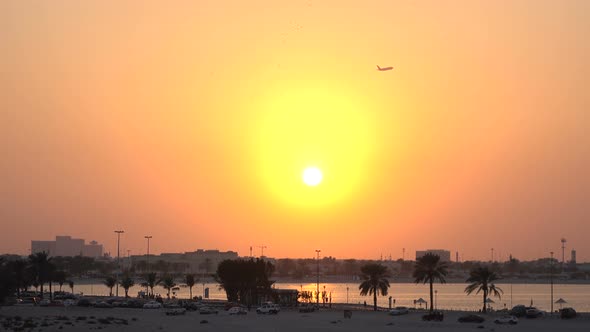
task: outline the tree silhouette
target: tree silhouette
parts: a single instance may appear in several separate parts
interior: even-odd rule
[[[486,310],[486,301],[488,297],[488,294],[492,294],[500,299],[503,292],[501,288],[497,287],[493,282],[501,278],[494,272],[487,267],[477,266],[470,271],[470,277],[466,280],[469,284],[465,289],[465,291],[468,295],[475,291],[476,291],[476,295],[483,291],[483,306],[482,310],[485,314]]]
[[[0,303],[3,303],[5,298],[10,295],[14,294],[16,287],[15,279],[11,273],[9,264],[0,256]]]
[[[167,298],[170,299],[170,292],[172,288],[176,286],[176,284],[173,277],[169,275],[166,275],[158,282],[163,288],[167,290]]]
[[[74,282],[73,280],[69,280],[68,283],[69,286],[71,290],[71,293],[74,294]]]
[[[108,276],[103,282],[104,285],[109,288],[109,296],[113,297],[113,289],[115,286],[117,282],[117,281],[114,277]]]
[[[15,260],[7,262],[6,265],[6,269],[13,274],[16,288],[17,295],[20,299],[21,290],[25,289],[30,285],[31,281],[31,277],[27,270],[28,266],[27,261],[20,259]]]
[[[220,285],[220,287],[226,291],[228,301],[244,303],[249,306],[253,303],[257,303],[260,296],[269,294],[273,283],[275,282],[269,279],[274,271],[274,265],[261,259],[252,260],[254,259],[246,260],[239,259],[235,260],[224,260],[219,264],[215,278]]]
[[[145,278],[147,286],[151,289],[151,296],[155,295],[154,294],[154,288],[158,282],[157,281],[157,274],[153,272],[152,273],[148,273]],[[149,297],[149,294],[148,295]]]
[[[129,288],[131,288],[135,284],[133,279],[128,275],[125,275],[122,279],[120,283],[121,287],[124,288],[125,294],[125,298],[128,298],[128,294]]]
[[[40,295],[42,299],[44,296],[44,284],[50,280],[51,276],[50,276],[53,265],[51,261],[53,259],[49,257],[47,252],[38,252],[40,253],[31,254],[29,257],[29,261],[32,273],[36,281],[40,287]]]
[[[192,293],[192,289],[196,282],[195,277],[193,274],[186,274],[185,278],[185,282],[188,287],[189,287],[189,293],[190,299],[193,299]]]
[[[389,282],[387,279],[388,275],[387,267],[380,264],[372,263],[362,265],[361,270],[363,280],[359,286],[360,296],[373,295],[374,311],[377,311],[377,297],[379,292],[382,296],[386,296],[388,293],[388,289],[390,286]]]
[[[434,308],[433,297],[433,284],[436,280],[443,284],[446,282],[445,278],[448,272],[448,263],[440,261],[440,256],[431,253],[427,253],[423,257],[418,258],[414,266],[413,279],[414,277],[416,283],[422,283],[424,284],[429,283],[430,289],[430,311],[432,314]]]
[[[66,281],[67,276],[65,272],[66,271],[58,270],[53,274],[53,277],[54,281],[58,283],[60,292],[62,291],[62,287],[63,285]]]

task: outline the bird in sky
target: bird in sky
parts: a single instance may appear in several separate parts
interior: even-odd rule
[[[378,64],[377,66],[377,70],[380,71],[388,71],[393,69],[393,67],[380,67]]]

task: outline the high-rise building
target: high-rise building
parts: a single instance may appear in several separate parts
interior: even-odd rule
[[[437,249],[428,249],[426,250],[420,251],[416,251],[416,260],[422,257],[428,253],[434,254],[439,256],[441,261],[446,262],[450,262],[451,260],[451,253],[449,250]]]
[[[85,244],[85,239],[76,239],[69,236],[56,236],[56,241],[31,241],[31,253],[46,252],[51,256],[76,256],[97,257],[101,257],[103,253],[103,246],[92,240],[89,244]]]
[[[576,264],[576,250],[571,250],[571,258],[570,262],[573,264]]]

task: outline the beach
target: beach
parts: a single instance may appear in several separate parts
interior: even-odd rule
[[[390,316],[384,311],[376,311],[354,310],[350,319],[343,318],[343,308],[324,309],[310,313],[301,313],[294,309],[283,309],[278,315],[259,315],[253,310],[246,315],[232,316],[223,310],[216,315],[202,315],[195,311],[179,316],[166,316],[166,309],[140,309],[118,308],[107,309],[74,307],[0,307],[0,321],[12,320],[16,317],[23,321],[29,320],[29,326],[35,326],[24,331],[81,331],[90,330],[113,331],[236,331],[259,331],[263,332],[288,331],[434,331],[440,332],[481,330],[486,331],[588,331],[590,327],[590,316],[583,315],[571,320],[562,320],[557,316],[532,319],[521,318],[517,325],[498,325],[492,321],[500,315],[495,313],[484,314],[486,321],[482,323],[459,323],[456,319],[466,312],[445,312],[444,322],[425,322],[421,320],[422,312],[414,312],[401,316]],[[11,330],[10,328],[0,326],[0,329]]]

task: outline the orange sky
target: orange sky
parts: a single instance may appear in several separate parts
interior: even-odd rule
[[[214,248],[248,254],[249,245],[266,245],[268,256],[311,257],[319,247],[323,254],[338,257],[378,258],[382,254],[399,258],[403,249],[444,248],[459,252],[463,259],[488,259],[492,246],[503,259],[510,253],[523,259],[548,255],[549,250],[558,252],[562,236],[582,261],[590,259],[589,231],[590,163],[589,117],[590,2],[586,1],[223,1],[71,1],[1,1],[0,10],[0,221],[2,228],[1,252],[26,253],[32,239],[48,239],[64,234],[102,242],[110,252],[116,249],[115,229],[125,229],[121,246],[134,254],[145,253],[144,235],[153,235],[152,251],[167,252]],[[302,186],[297,171],[309,163],[322,165],[326,181],[314,189]],[[375,64],[396,66],[392,72],[376,72]]]

